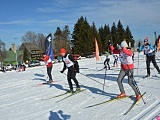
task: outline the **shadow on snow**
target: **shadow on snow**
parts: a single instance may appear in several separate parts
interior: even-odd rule
[[[60,110],[57,112],[50,111],[50,113],[49,120],[69,120],[71,116],[66,114],[64,114],[62,110]]]

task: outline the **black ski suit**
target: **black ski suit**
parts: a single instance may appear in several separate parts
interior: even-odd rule
[[[77,88],[80,88],[79,84],[76,78],[76,73],[80,72],[78,71],[76,71],[74,67],[74,59],[72,55],[68,54],[66,54],[63,58],[62,56],[62,60],[64,64],[63,70],[60,72],[63,73],[66,69],[67,67],[68,69],[67,78],[69,86],[71,91],[73,91],[73,87],[71,79],[73,79],[73,80],[75,83]]]

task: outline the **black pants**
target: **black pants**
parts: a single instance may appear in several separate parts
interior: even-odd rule
[[[79,84],[76,78],[76,72],[73,67],[74,66],[72,66],[68,68],[67,78],[70,89],[71,90],[73,90],[72,82],[71,80],[72,78],[75,83],[77,88],[80,88]]]
[[[146,56],[146,60],[147,70],[147,74],[150,75],[150,64],[151,60],[154,66],[160,74],[160,70],[157,64],[155,59],[155,55],[150,55],[152,56]]]
[[[117,63],[118,59],[115,59],[113,64],[115,67],[115,63],[117,66]]]
[[[52,72],[52,67],[47,67],[47,72],[49,79],[50,82],[52,79],[51,70]]]
[[[106,59],[104,62],[104,65],[106,69],[108,65],[108,69],[110,69],[110,67],[109,63],[110,59]],[[106,66],[106,64],[107,64],[107,65]]]

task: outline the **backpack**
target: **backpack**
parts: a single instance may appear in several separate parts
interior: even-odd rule
[[[77,73],[79,73],[79,65],[77,60],[74,60],[74,67]]]

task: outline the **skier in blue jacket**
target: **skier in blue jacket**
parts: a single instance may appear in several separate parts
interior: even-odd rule
[[[155,50],[153,46],[153,45],[148,42],[148,36],[145,40],[144,38],[144,45],[140,46],[139,51],[142,51],[143,49],[145,56],[146,54],[146,61],[147,71],[147,75],[144,77],[149,77],[150,75],[150,64],[151,60],[154,66],[157,70],[160,75],[160,70],[156,62],[155,57]]]

